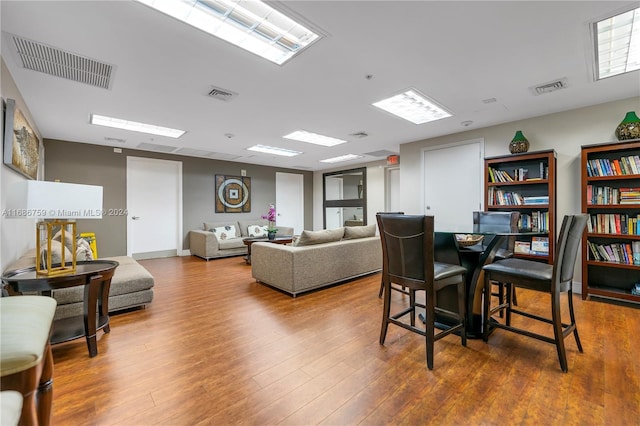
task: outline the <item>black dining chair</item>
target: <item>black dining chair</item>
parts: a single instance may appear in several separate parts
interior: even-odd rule
[[[384,286],[384,302],[380,344],[384,344],[389,324],[393,324],[426,337],[426,357],[428,369],[433,369],[434,342],[458,330],[461,337],[462,345],[466,347],[465,268],[459,265],[436,262],[434,258],[434,216],[399,215],[379,214],[377,218],[382,241],[383,257],[382,277]],[[391,315],[391,287],[392,283],[406,287],[409,293],[409,307]],[[457,291],[457,312],[436,306],[436,292],[450,286],[455,286]],[[436,313],[455,322],[451,327],[435,334],[435,319]],[[416,326],[415,316],[418,308],[425,309],[426,321],[425,329]],[[416,301],[416,291],[425,291],[425,304]]]
[[[484,277],[483,340],[487,343],[490,331],[495,328],[503,329],[550,343],[555,344],[562,372],[567,372],[568,368],[564,340],[568,335],[573,334],[579,351],[583,352],[577,329],[573,307],[572,283],[576,258],[581,237],[586,225],[587,215],[568,215],[564,217],[557,243],[553,265],[523,259],[513,258],[497,261],[483,267]],[[512,294],[514,286],[551,294],[551,319],[512,307]],[[511,326],[511,314],[517,314],[553,325],[554,338]],[[491,281],[506,282],[506,301],[491,309],[490,299]],[[561,293],[567,293],[570,323],[566,324],[561,321]],[[492,319],[492,313],[506,309],[506,316],[504,324]]]
[[[390,214],[391,215],[404,215],[404,212],[377,212],[376,215]],[[400,292],[407,295],[409,294],[404,287],[400,288],[393,286],[392,285],[392,289]],[[381,281],[378,298],[381,298],[383,294],[384,288],[384,283],[382,279]]]
[[[501,233],[517,232],[520,213],[515,211],[509,212],[497,212],[473,211],[473,232],[486,233],[492,232]],[[501,244],[496,253],[494,259],[496,261],[513,257],[515,241],[515,237],[509,237]],[[501,282],[494,281],[492,284],[497,286],[497,292],[490,295],[498,297],[499,304],[503,304],[505,295],[505,285]],[[517,296],[514,288],[513,295],[513,304],[517,307]],[[500,317],[503,317],[503,311],[500,311]]]

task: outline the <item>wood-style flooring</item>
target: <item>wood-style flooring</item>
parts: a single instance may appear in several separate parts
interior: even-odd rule
[[[457,336],[449,336],[435,343],[435,370],[427,371],[423,337],[391,325],[385,346],[378,344],[383,300],[377,298],[381,275],[375,274],[338,286],[293,298],[256,282],[242,257],[205,261],[191,256],[140,261],[156,278],[154,301],[145,309],[111,316],[111,334],[98,333],[98,356],[89,359],[84,339],[54,346],[55,373],[52,425],[273,425],[354,425],[358,424],[437,425],[640,425],[640,309],[575,298],[575,307],[584,353],[578,353],[574,339],[567,338],[569,373],[562,374],[553,345],[496,329],[487,345],[480,340],[469,340],[465,349]],[[548,297],[519,289],[519,306],[538,312],[548,311]],[[396,306],[404,304],[407,297],[395,292]]]

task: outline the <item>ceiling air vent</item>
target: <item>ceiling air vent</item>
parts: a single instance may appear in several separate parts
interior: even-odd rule
[[[553,92],[558,90],[563,89],[568,87],[567,78],[564,78],[546,83],[536,86],[529,87],[534,95],[539,95]]]
[[[113,66],[99,61],[55,48],[50,46],[13,35],[12,39],[18,55],[24,68],[105,89],[109,89],[114,68]]]
[[[349,135],[358,138],[364,138],[369,136],[367,132],[363,131],[358,131],[360,132],[353,133]]]
[[[212,88],[207,95],[221,101],[228,102],[230,101],[237,96],[239,94],[228,90],[216,87],[212,87]]]

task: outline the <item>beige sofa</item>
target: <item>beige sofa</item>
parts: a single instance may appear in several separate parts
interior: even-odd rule
[[[126,256],[119,256],[115,257],[100,258],[106,260],[113,260],[119,263],[112,278],[109,295],[109,312],[115,312],[132,308],[143,307],[153,300],[154,277],[141,265],[133,258]],[[82,286],[52,291],[58,304],[55,316],[55,320],[83,314],[83,306],[84,290]],[[35,266],[35,250],[31,250],[7,267],[5,271],[18,270]],[[67,259],[71,258],[71,253],[67,250]]]
[[[265,227],[268,223],[267,219],[248,219],[244,220],[219,222],[204,222],[202,230],[191,230],[189,233],[189,247],[191,254],[207,260],[224,257],[243,255],[247,255],[247,248],[242,239],[253,236],[263,236],[256,227]],[[292,236],[294,230],[290,227],[277,226],[278,231],[276,236]]]
[[[260,242],[252,244],[252,275],[257,281],[286,292],[294,297],[301,293],[328,286],[361,276],[379,271],[382,266],[382,252],[380,237],[375,235],[375,224],[368,227],[343,227],[337,230],[315,231],[315,236],[321,236],[333,232],[333,236],[329,238],[330,242],[322,242],[323,238],[315,239],[321,241],[306,245],[299,245],[313,231],[303,231],[295,246],[290,246]],[[342,236],[336,239],[336,234]],[[356,234],[361,236],[356,238]]]

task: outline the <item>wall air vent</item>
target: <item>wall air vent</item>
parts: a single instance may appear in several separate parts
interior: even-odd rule
[[[208,96],[224,102],[228,102],[235,98],[239,94],[228,90],[216,87],[212,87],[212,89],[208,92]]]
[[[12,39],[18,55],[24,68],[105,89],[109,89],[114,67],[111,65],[37,42],[13,35]]]
[[[567,88],[568,86],[567,78],[562,78],[557,80],[545,83],[537,86],[533,86],[529,88],[535,96],[539,95],[553,92],[559,90]]]

